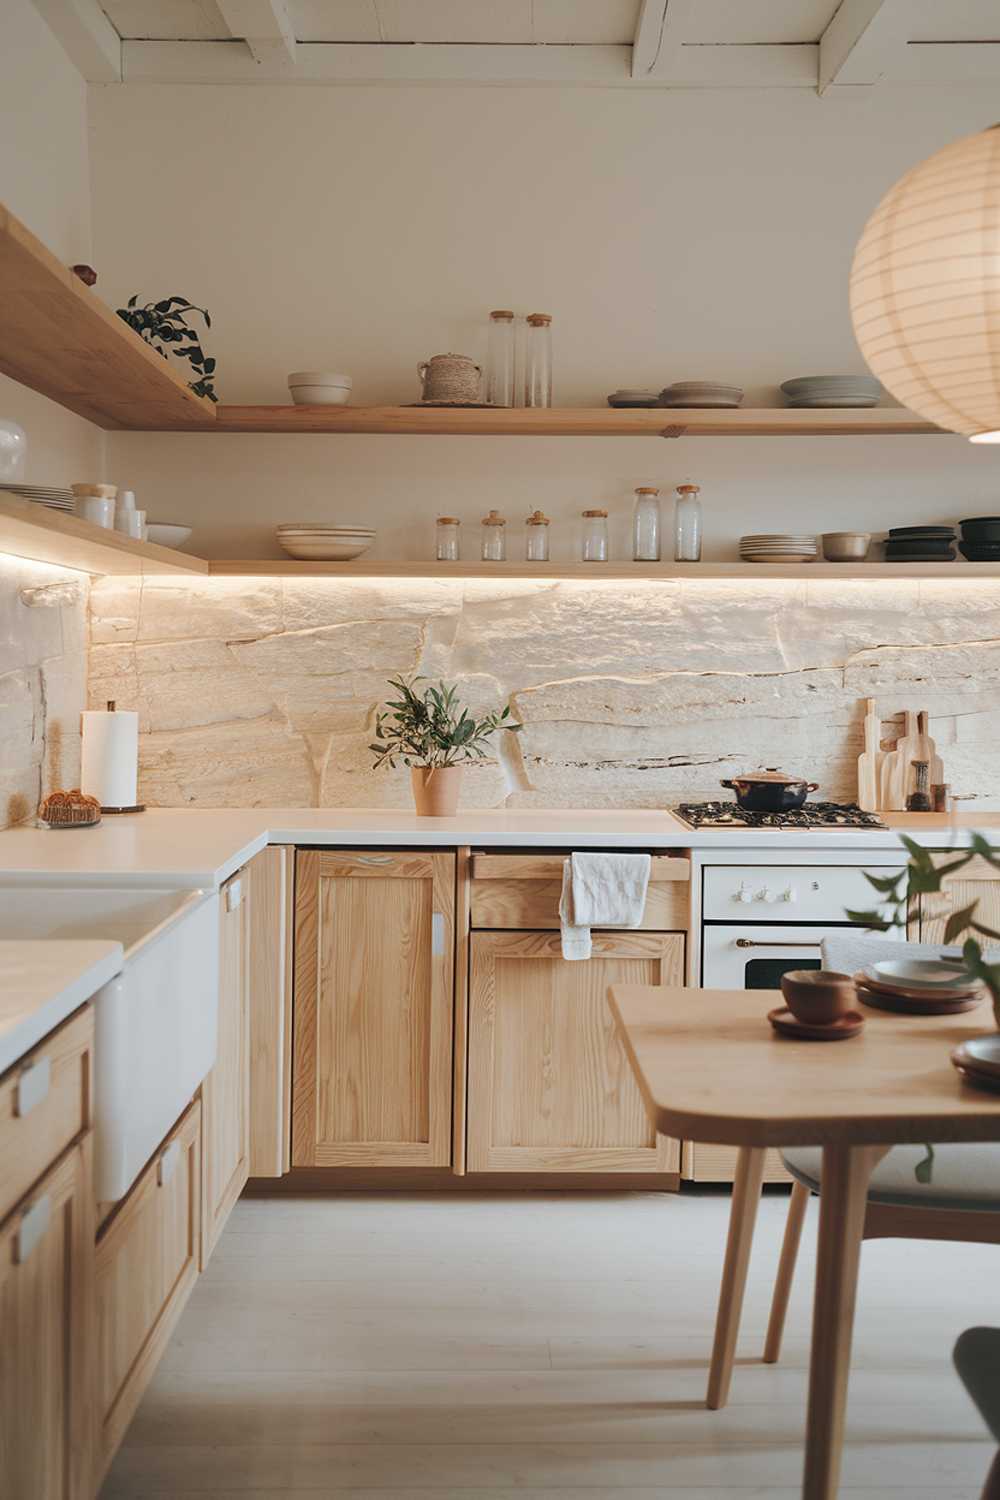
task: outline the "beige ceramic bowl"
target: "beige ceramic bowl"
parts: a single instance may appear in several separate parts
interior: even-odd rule
[[[867,533],[847,532],[824,533],[822,537],[823,557],[828,561],[863,561],[867,556],[871,541],[871,535]]]

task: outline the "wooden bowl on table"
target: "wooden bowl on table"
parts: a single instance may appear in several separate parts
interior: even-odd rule
[[[857,989],[852,976],[833,971],[817,970],[793,970],[781,975],[781,990],[787,1006],[798,1020],[808,1025],[829,1025],[846,1015],[854,1006],[857,1000]]]

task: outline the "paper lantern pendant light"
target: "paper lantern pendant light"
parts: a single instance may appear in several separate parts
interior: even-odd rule
[[[951,144],[908,172],[887,194],[867,224],[856,249],[850,280],[851,310],[856,339],[871,370],[901,403],[943,428],[967,435],[971,441],[1000,443],[1000,125]]]

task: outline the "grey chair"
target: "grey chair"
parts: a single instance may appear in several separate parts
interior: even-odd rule
[[[1000,1442],[1000,1329],[976,1327],[963,1332],[956,1343],[953,1354],[954,1363],[961,1379],[995,1441]],[[1000,1500],[1000,1453],[994,1459],[987,1477],[981,1500]]]

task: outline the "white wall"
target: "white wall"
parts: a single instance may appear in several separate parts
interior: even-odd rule
[[[358,403],[415,400],[417,360],[442,349],[484,354],[486,312],[495,305],[554,314],[557,404],[599,404],[613,387],[709,376],[744,383],[748,402],[777,402],[776,383],[794,374],[861,369],[847,313],[847,277],[853,246],[867,214],[902,170],[949,140],[993,122],[995,103],[988,87],[859,90],[846,102],[796,90],[664,93],[551,88],[126,86],[91,93],[96,249],[106,296],[185,294],[211,308],[221,396],[229,402],[285,401],[288,370],[323,366],[353,373]],[[827,440],[531,440],[120,435],[109,439],[109,477],[136,486],[158,518],[194,522],[194,546],[215,555],[274,555],[273,524],[297,517],[375,518],[381,530],[373,557],[426,556],[436,510],[454,511],[472,524],[494,503],[517,523],[537,504],[554,516],[553,554],[572,557],[578,511],[598,501],[617,509],[617,553],[624,555],[631,487],[694,477],[705,485],[710,556],[726,555],[741,529],[882,527],[995,510],[997,455],[952,438]]]
[[[66,264],[92,261],[87,102],[87,86],[29,0],[4,0],[0,60],[0,200]],[[12,418],[26,427],[29,443],[26,479],[35,484],[60,485],[95,477],[102,462],[102,434],[93,426],[33,392],[0,375],[0,416]]]

